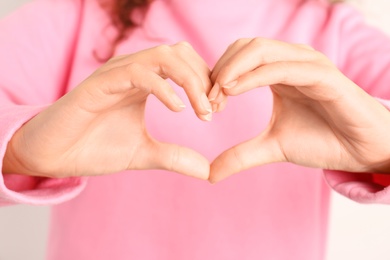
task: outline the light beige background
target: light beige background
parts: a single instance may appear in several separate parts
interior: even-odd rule
[[[343,260],[347,259],[360,260],[390,260],[390,206],[376,205],[360,205],[333,193],[333,204],[331,210],[330,236],[328,246],[328,260]],[[47,235],[49,216],[49,209],[45,207],[17,206],[0,208],[0,260],[40,260],[44,259],[45,246],[47,239]],[[382,0],[355,0],[354,3],[363,8],[371,22],[383,28],[390,33],[390,18],[387,13],[390,11],[390,1]],[[0,0],[0,18],[20,5],[31,0]]]

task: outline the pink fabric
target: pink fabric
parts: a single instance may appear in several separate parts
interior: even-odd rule
[[[383,174],[367,173],[354,173],[335,171],[325,170],[325,176],[329,185],[335,190],[339,193],[361,203],[375,203],[390,204],[390,191],[389,187],[390,181],[390,175]],[[390,103],[388,100],[378,99],[382,104],[390,110]]]
[[[54,179],[27,177],[29,176],[5,174],[7,175],[0,175],[0,188],[1,192],[0,199],[0,204],[5,205],[10,204],[21,203],[36,204],[34,205],[53,203],[59,203],[72,198],[80,192],[86,184],[84,180],[80,178]],[[23,123],[43,109],[39,107],[21,106],[8,107],[3,105],[0,109],[0,121],[2,122],[2,126],[0,132],[2,143],[6,144],[11,139],[12,135]],[[2,159],[4,156],[6,145],[0,145],[0,155]]]
[[[329,189],[324,180],[322,171],[288,164],[272,164],[249,170],[216,185],[167,172],[157,171],[130,171],[102,177],[92,177],[88,180],[75,178],[61,179],[32,178],[5,174],[0,181],[0,202],[5,205],[13,203],[46,204],[62,203],[53,207],[48,255],[48,259],[255,259],[323,259],[326,240],[329,198]],[[328,55],[348,76],[386,105],[390,94],[387,87],[390,77],[390,41],[379,32],[364,25],[363,20],[353,9],[343,5],[329,6],[321,1],[281,0],[266,1],[244,0],[156,0],[148,9],[142,26],[134,30],[129,38],[118,46],[117,54],[130,53],[160,44],[169,44],[184,40],[188,41],[212,67],[229,44],[241,37],[264,37],[309,44]],[[0,156],[3,156],[8,141],[18,128],[46,106],[77,85],[100,65],[92,55],[93,49],[104,55],[110,42],[104,37],[111,34],[112,28],[107,27],[109,21],[95,0],[36,0],[0,22],[1,41],[0,78]],[[212,123],[200,122],[189,108],[179,113],[172,113],[152,97],[148,101],[146,115],[147,126],[151,134],[160,140],[182,144],[197,150],[211,160],[225,149],[258,133],[268,122],[272,107],[269,89],[262,88],[229,100],[229,105],[223,113],[215,115]],[[325,171],[326,180],[336,191],[357,201],[375,203],[390,203],[390,195],[387,191],[390,179],[384,175]],[[175,87],[182,99],[187,100],[181,90]]]

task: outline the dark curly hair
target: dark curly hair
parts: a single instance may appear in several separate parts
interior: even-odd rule
[[[101,6],[105,9],[109,16],[111,20],[112,25],[116,28],[117,32],[116,36],[113,40],[110,51],[108,57],[100,57],[94,51],[94,56],[101,62],[107,61],[114,53],[116,46],[123,40],[128,36],[129,29],[138,25],[131,19],[131,14],[133,10],[140,8],[146,8],[149,3],[154,0],[110,0],[108,1],[101,1]]]

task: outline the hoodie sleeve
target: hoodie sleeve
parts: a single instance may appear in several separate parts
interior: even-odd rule
[[[25,123],[64,94],[77,42],[82,13],[83,0],[38,0],[29,3],[0,21],[0,110],[0,169],[2,169],[2,164],[7,145],[14,133]],[[0,205],[7,205],[21,203],[38,205],[59,203],[75,196],[86,186],[86,180],[82,178],[74,178],[54,179],[38,177],[32,177],[15,174],[2,174],[0,176]]]
[[[363,16],[351,8],[340,5],[340,8],[336,7],[334,11],[340,13],[338,31],[334,37],[339,39],[339,66],[342,72],[386,107],[390,110],[390,38],[384,33],[378,29],[367,25]],[[325,170],[324,172],[326,180],[332,188],[341,194],[353,200],[363,203],[375,203],[390,204],[390,174],[366,173],[355,173]]]

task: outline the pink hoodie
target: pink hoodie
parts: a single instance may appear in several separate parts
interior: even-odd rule
[[[194,259],[295,259],[304,260],[323,259],[326,238],[330,187],[356,201],[367,203],[390,203],[388,188],[390,178],[385,175],[325,171],[325,179],[322,170],[305,168],[289,164],[273,164],[255,168],[234,176],[216,185],[169,172],[155,171],[130,171],[102,177],[57,179],[36,178],[14,175],[0,175],[0,203],[4,205],[17,203],[38,204],[59,204],[53,207],[49,244],[48,259],[116,259],[167,259],[171,260]],[[118,46],[117,54],[132,53],[152,46],[184,40],[190,42],[211,68],[229,44],[241,37],[264,37],[309,44],[328,55],[345,74],[388,107],[390,74],[390,41],[379,32],[365,25],[361,16],[349,7],[342,5],[331,6],[319,1],[284,0],[155,0],[148,10],[143,25],[133,31],[132,36]],[[0,22],[0,123],[0,156],[4,156],[7,143],[15,131],[26,121],[79,83],[100,65],[92,55],[93,50],[105,54],[109,43],[106,36],[113,32],[108,19],[96,0],[36,0]],[[149,131],[156,139],[182,144],[199,151],[211,160],[225,149],[258,133],[268,122],[272,107],[271,93],[266,87],[230,99],[225,111],[214,116],[213,123],[199,121],[190,108],[180,113],[172,113],[153,97],[148,100],[146,118]],[[180,89],[176,88],[184,101],[186,97]]]

